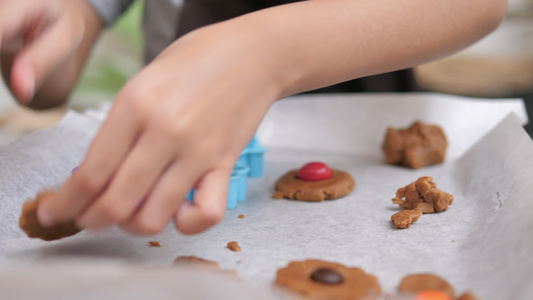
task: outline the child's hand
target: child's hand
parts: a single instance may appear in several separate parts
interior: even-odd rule
[[[85,160],[80,167],[59,191],[58,196],[43,203],[38,213],[41,223],[50,224],[74,219],[81,228],[101,229],[117,224],[129,232],[139,234],[158,234],[173,218],[178,230],[187,234],[198,233],[218,223],[225,213],[230,175],[240,153],[252,137],[268,108],[279,97],[278,90],[252,49],[238,36],[217,33],[208,28],[184,37],[169,47],[153,62],[127,83],[117,97],[109,116],[93,143]],[[187,203],[185,196],[194,185],[196,189],[194,205]]]
[[[81,46],[89,49],[101,26],[99,19],[89,6],[82,0],[1,0],[0,5],[0,50],[3,75],[17,100],[28,105],[45,84],[52,92],[47,94],[47,98],[57,98],[50,101],[52,105],[57,104],[64,99],[77,79],[77,75],[81,69],[88,49],[84,51],[78,51]],[[70,63],[78,52],[85,52],[80,57],[80,62],[75,65]],[[64,78],[56,81],[54,77],[64,77],[58,73],[67,73]],[[36,103],[34,107],[40,107],[41,103]]]

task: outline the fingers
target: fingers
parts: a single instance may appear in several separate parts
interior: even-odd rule
[[[66,11],[66,6],[70,4],[59,5],[55,2],[35,1],[25,1],[17,2],[13,1],[1,3],[0,8],[0,50],[7,51],[11,48],[17,48],[10,75],[11,87],[13,93],[18,100],[26,104],[30,102],[33,96],[50,73],[65,63],[72,55],[81,43],[85,31],[83,17],[80,11],[71,9]],[[17,44],[21,46],[12,47]]]
[[[121,228],[133,234],[148,235],[155,235],[162,231],[166,226],[173,216],[189,190],[194,183],[192,179],[193,177],[190,172],[194,166],[186,161],[181,161],[170,166],[159,180],[153,190],[136,212],[129,220],[120,224]]]
[[[110,184],[102,194],[95,199],[76,221],[77,225],[82,228],[102,229],[118,223],[122,223],[129,220],[141,202],[149,193],[158,180],[171,159],[173,154],[172,149],[166,146],[167,141],[153,134],[144,134],[136,144],[120,168]],[[148,201],[145,206],[150,205]]]
[[[83,38],[84,30],[84,26],[72,26],[72,16],[67,15],[60,18],[52,25],[42,32],[31,44],[26,47],[16,56],[12,66],[11,75],[11,86],[15,97],[24,103],[29,103],[38,89],[49,75],[56,69],[63,65],[73,54],[80,44]]]
[[[194,195],[194,206],[187,201],[183,202],[178,211],[175,217],[175,224],[177,229],[184,234],[195,234],[203,231],[217,224],[223,217],[225,213],[227,201],[230,177],[232,170],[231,168],[218,168],[206,174],[199,183]]]
[[[39,207],[38,213],[39,221],[46,227],[51,225],[76,219],[80,215],[84,208],[102,192],[135,143],[141,129],[141,122],[132,111],[115,105],[110,113],[109,117],[94,140],[85,160],[79,168],[58,192],[53,201],[48,201]]]

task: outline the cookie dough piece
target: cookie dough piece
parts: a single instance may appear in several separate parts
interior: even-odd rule
[[[457,300],[478,300],[478,298],[473,294],[469,292],[465,292],[464,294],[460,296]]]
[[[215,270],[220,270],[219,263],[217,262],[204,259],[194,256],[180,256],[175,259],[174,264],[176,266],[197,266]]]
[[[427,176],[425,177],[421,177],[416,181],[406,186],[399,189],[396,193],[396,197],[392,199],[393,204],[398,204],[403,209],[422,211],[424,213],[441,212],[447,210],[449,206],[453,203],[454,198],[453,196],[438,189],[437,186],[432,177]]]
[[[154,247],[161,247],[161,243],[160,245],[159,241],[149,241],[148,244],[149,246]]]
[[[38,238],[47,241],[57,240],[74,235],[81,231],[75,224],[73,221],[67,223],[55,225],[51,227],[44,227],[39,224],[37,216],[37,208],[40,202],[43,199],[51,195],[56,192],[50,191],[44,191],[37,196],[35,200],[26,202],[23,206],[21,215],[19,219],[19,227],[31,238]]]
[[[237,252],[241,251],[241,247],[239,245],[237,241],[231,241],[227,243],[227,248],[235,252]]]
[[[278,199],[285,198],[293,200],[306,201],[315,201],[332,200],[340,198],[348,194],[354,189],[356,184],[355,181],[351,175],[342,171],[331,169],[332,174],[330,178],[328,179],[317,181],[305,181],[297,177],[298,170],[291,170],[280,178],[275,185],[276,193],[271,197]]]
[[[427,125],[418,121],[406,129],[398,129],[388,128],[382,146],[385,156],[386,164],[401,165],[410,168],[417,169],[425,166],[439,164],[443,162],[445,158],[447,145],[448,145],[446,137],[443,131],[440,127],[433,125]]]
[[[398,289],[400,293],[407,294],[415,294],[419,292],[426,291],[438,291],[443,293],[447,295],[450,299],[454,299],[454,290],[452,286],[446,281],[440,277],[436,275],[432,274],[412,274],[404,277],[401,281]]]
[[[421,211],[409,210],[403,210],[391,216],[391,220],[397,228],[402,229],[406,229],[410,227],[412,223],[416,222],[420,217],[422,213]]]
[[[287,267],[279,269],[277,272],[276,283],[304,296],[313,299],[337,299],[341,300],[348,299],[354,300],[361,299],[376,299],[381,293],[381,289],[376,277],[365,273],[364,271],[358,268],[349,268],[337,263],[328,262],[319,260],[307,260],[301,261],[290,262]]]

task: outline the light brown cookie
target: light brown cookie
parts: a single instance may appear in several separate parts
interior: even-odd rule
[[[397,228],[402,229],[406,229],[410,227],[412,223],[416,222],[420,217],[422,213],[421,211],[407,210],[403,210],[391,216],[391,220]]]
[[[175,259],[174,264],[176,266],[194,266],[203,267],[215,270],[220,270],[219,263],[217,262],[204,259],[194,256],[180,256]]]
[[[213,271],[218,272],[235,277],[237,277],[237,272],[234,270],[222,270],[219,265],[219,263],[214,261],[208,260],[194,256],[180,256],[175,259],[173,266],[177,267],[181,267],[198,268],[209,271]]]
[[[277,272],[276,283],[308,298],[319,299],[337,299],[341,300],[348,299],[354,300],[361,299],[376,299],[381,293],[381,289],[376,277],[365,273],[362,269],[356,268],[349,268],[337,263],[328,262],[319,260],[307,260],[301,261],[290,262],[287,267],[279,269]]]
[[[355,181],[351,175],[342,171],[331,169],[332,177],[328,179],[317,181],[306,181],[298,178],[297,174],[299,170],[292,170],[285,174],[275,184],[276,193],[271,196],[278,199],[285,198],[293,200],[306,201],[314,201],[333,200],[344,196],[348,194],[354,189],[356,184]]]
[[[453,196],[438,189],[437,186],[432,177],[427,176],[425,177],[421,177],[410,184],[397,190],[396,197],[392,199],[393,204],[398,204],[403,209],[422,211],[424,213],[441,212],[447,210],[449,206],[453,203],[454,198]]]
[[[47,241],[57,240],[74,235],[81,231],[75,224],[74,222],[70,222],[62,224],[58,224],[51,227],[44,227],[39,224],[37,216],[37,207],[42,199],[54,193],[54,191],[44,191],[37,196],[35,200],[26,202],[23,206],[21,215],[19,219],[19,227],[31,238],[38,238]]]
[[[446,156],[447,140],[443,131],[440,127],[433,125],[428,125],[417,121],[406,129],[398,129],[388,128],[382,146],[387,164],[400,165],[410,168],[417,169],[425,166],[439,164],[443,162]]]
[[[403,294],[415,294],[419,292],[426,291],[438,291],[443,293],[447,295],[450,299],[454,299],[454,290],[452,286],[446,281],[440,277],[436,275],[432,274],[413,274],[406,276],[402,279],[398,288],[398,291]]]
[[[466,292],[462,294],[457,300],[478,300],[478,298],[473,294],[469,292]]]

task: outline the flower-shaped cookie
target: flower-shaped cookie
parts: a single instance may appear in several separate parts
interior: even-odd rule
[[[337,263],[329,262],[318,260],[306,260],[300,261],[290,262],[287,267],[278,270],[277,274],[276,283],[285,287],[308,298],[319,299],[349,299],[353,300],[362,299],[376,299],[381,293],[381,289],[376,277],[365,273],[362,269],[356,268],[350,268]]]

